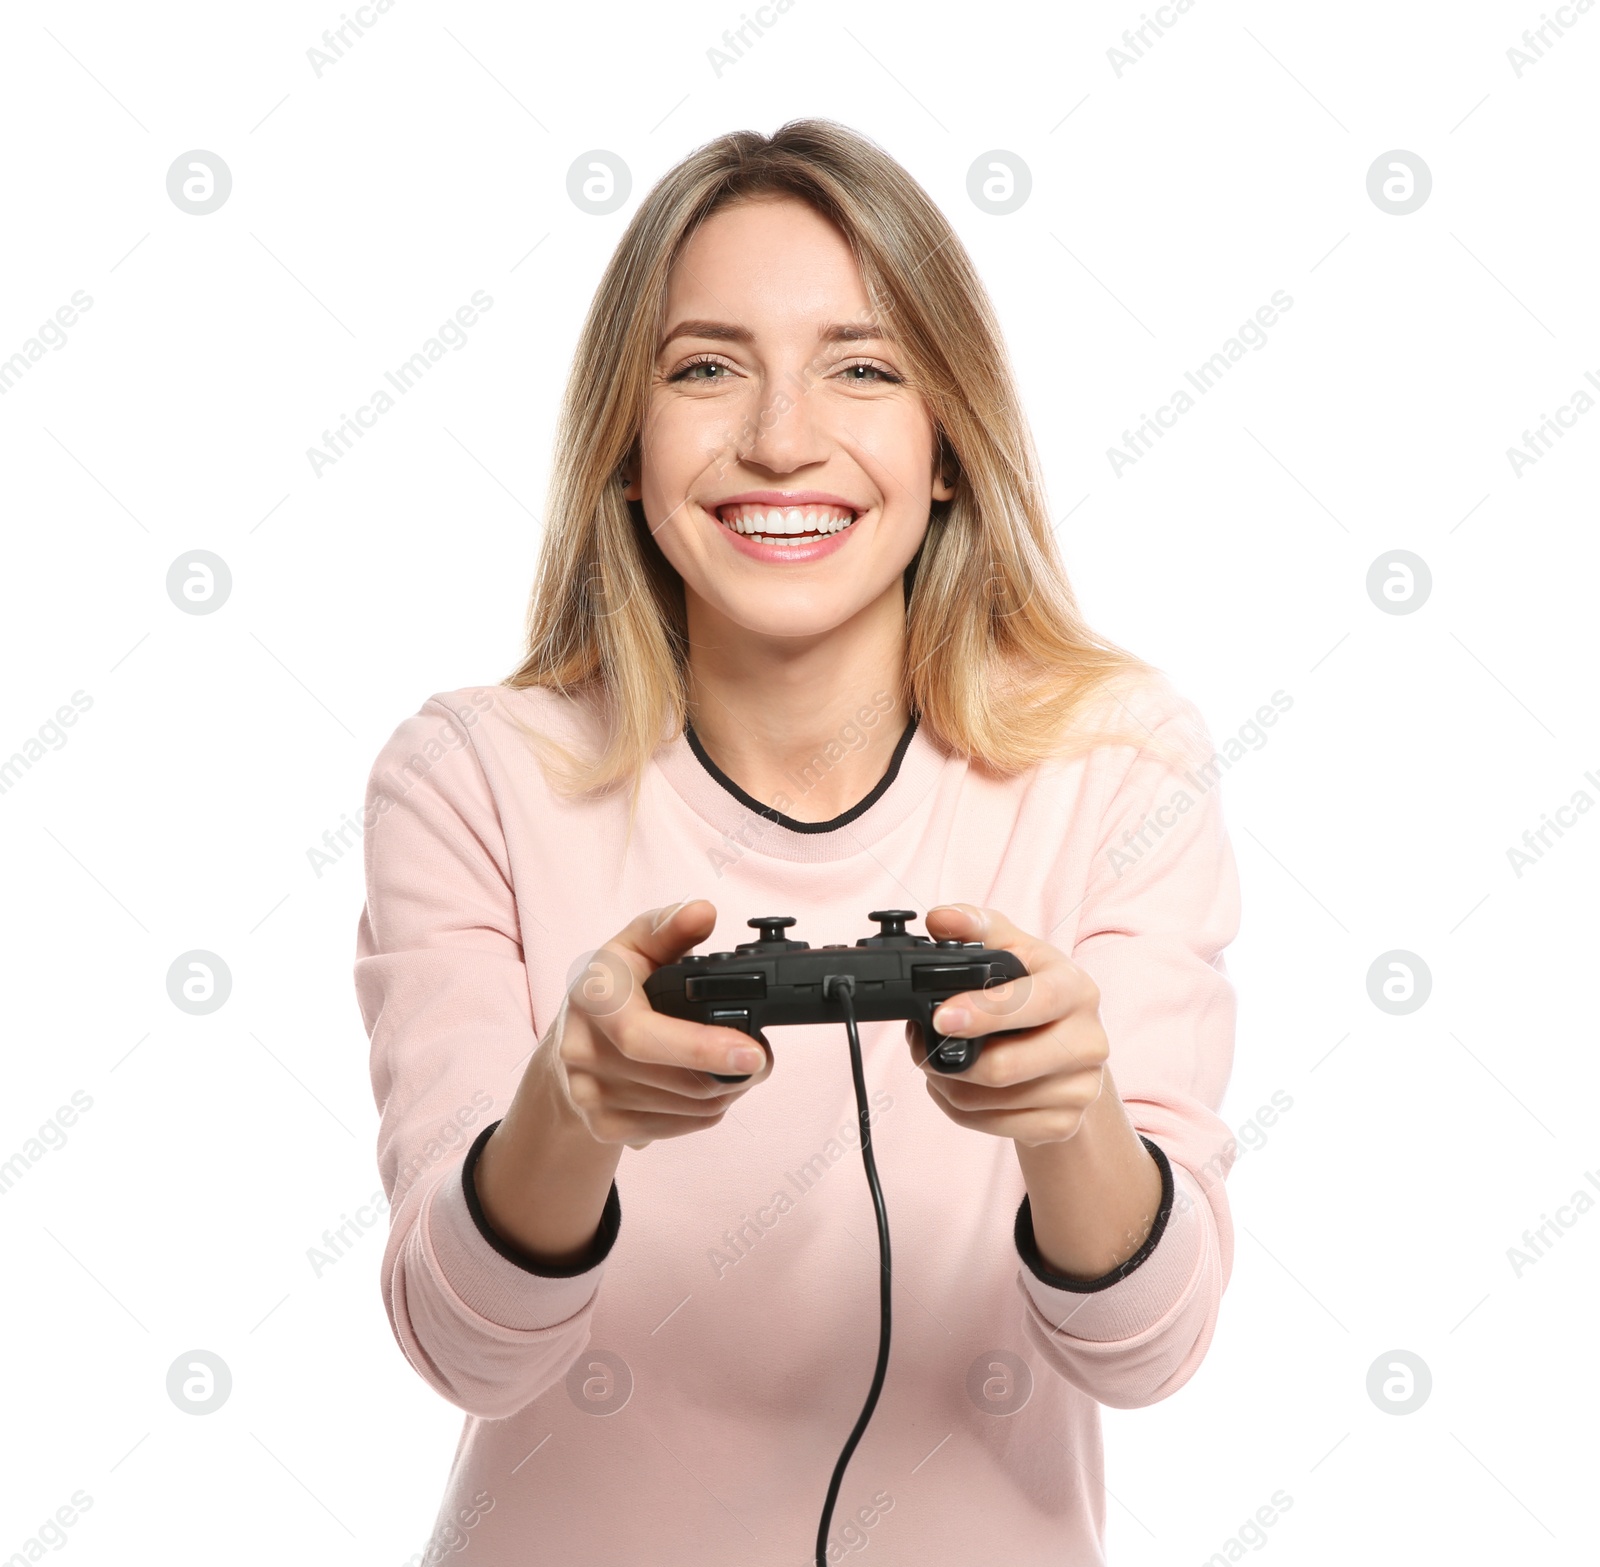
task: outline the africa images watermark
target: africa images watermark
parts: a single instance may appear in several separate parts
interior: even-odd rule
[[[1511,446],[1506,449],[1506,455],[1514,476],[1520,480],[1526,469],[1533,467],[1576,423],[1579,416],[1586,413],[1595,406],[1595,398],[1580,385],[1571,396],[1570,400],[1557,408],[1554,419],[1541,412],[1541,422],[1531,430],[1524,430],[1522,448]],[[1591,369],[1583,372],[1584,378],[1600,390],[1600,377]]]
[[[1127,829],[1120,843],[1114,843],[1104,851],[1118,878],[1141,861],[1145,854],[1217,783],[1221,775],[1252,751],[1262,750],[1270,737],[1266,732],[1293,706],[1293,697],[1281,689],[1274,692],[1269,703],[1258,708],[1255,717],[1241,726],[1209,760],[1182,774],[1196,793],[1180,786],[1165,803],[1142,816],[1138,825]]]
[[[393,9],[396,0],[375,0],[372,5],[361,4],[354,7],[354,16],[341,12],[341,26],[323,31],[321,38],[323,48],[312,46],[306,50],[306,58],[316,78],[320,79],[328,68],[340,63],[347,49],[351,48],[371,27],[375,26],[379,16]]]
[[[1196,0],[1174,0],[1173,4],[1156,6],[1153,18],[1149,13],[1142,13],[1139,27],[1124,30],[1121,36],[1122,47],[1113,46],[1107,49],[1106,56],[1115,76],[1120,79],[1126,69],[1139,62],[1154,45],[1167,31],[1176,26],[1179,16],[1193,8]]]
[[[1567,1203],[1558,1206],[1554,1217],[1542,1212],[1540,1226],[1523,1231],[1521,1248],[1514,1246],[1507,1249],[1506,1256],[1516,1278],[1520,1278],[1525,1270],[1548,1254],[1558,1240],[1596,1205],[1596,1198],[1580,1188],[1572,1194]],[[1600,1193],[1600,1169],[1583,1171],[1583,1178]]]
[[[783,1172],[794,1196],[779,1188],[765,1204],[758,1207],[754,1218],[747,1212],[740,1214],[740,1227],[725,1230],[721,1239],[726,1251],[708,1247],[707,1256],[714,1273],[719,1280],[752,1250],[845,1155],[848,1149],[860,1149],[859,1122],[840,1124],[837,1137],[828,1138],[817,1153],[793,1170]],[[871,1123],[894,1107],[894,1098],[886,1089],[873,1090],[871,1101],[876,1113],[868,1115]]]
[[[1293,297],[1280,288],[1214,352],[1194,369],[1184,369],[1183,376],[1203,397],[1230,372],[1234,365],[1247,357],[1247,349],[1258,352],[1269,343],[1267,332],[1294,304]],[[1177,422],[1180,416],[1197,406],[1197,399],[1181,386],[1172,393],[1170,400],[1157,408],[1154,417],[1141,413],[1139,425],[1123,432],[1123,447],[1108,447],[1106,453],[1115,477],[1121,479],[1124,469],[1134,466]]]
[[[466,329],[476,324],[480,317],[472,308],[485,314],[494,304],[493,298],[480,288],[471,295],[468,303],[458,308],[453,318],[442,323],[420,348],[393,370],[384,370],[384,377],[403,397],[446,356],[446,345],[457,353],[469,343]],[[370,401],[358,407],[353,417],[342,412],[333,431],[324,430],[322,448],[308,447],[305,452],[315,477],[322,478],[324,470],[338,463],[379,419],[397,405],[397,399],[381,387],[371,394]]]
[[[1527,68],[1539,62],[1565,31],[1575,25],[1580,15],[1593,9],[1597,0],[1574,0],[1573,4],[1561,4],[1554,7],[1554,18],[1547,12],[1541,14],[1542,26],[1524,30],[1521,38],[1522,48],[1513,45],[1506,50],[1507,57],[1516,77],[1520,79]]]
[[[1595,807],[1595,797],[1583,788],[1576,789],[1566,803],[1556,807],[1554,813],[1542,812],[1540,826],[1523,831],[1521,848],[1514,846],[1507,848],[1506,855],[1516,878],[1520,880],[1526,870],[1537,864],[1552,846],[1551,833],[1559,840]],[[1600,795],[1600,776],[1590,769],[1582,776]]]
[[[754,9],[754,15],[741,12],[741,24],[738,28],[725,30],[721,37],[725,49],[707,48],[706,55],[715,77],[719,78],[725,69],[741,60],[758,39],[774,26],[781,15],[793,9],[796,0],[772,0],[772,4],[759,4]]]
[[[798,798],[804,798],[846,754],[863,750],[868,742],[867,730],[873,729],[893,704],[888,693],[881,690],[873,693],[871,704],[863,707],[837,731],[836,738],[829,741],[801,766],[797,775],[783,768],[783,776],[796,787]],[[725,868],[735,864],[777,824],[772,818],[750,813],[735,834],[724,830],[719,844],[708,849],[707,856],[715,875],[720,879]],[[789,817],[796,800],[780,789],[768,809]]]
[[[80,289],[47,320],[8,358],[0,360],[0,397],[6,396],[28,371],[45,357],[46,349],[58,351],[66,346],[69,340],[65,331],[79,321],[79,313],[87,313],[94,305],[93,297]]]
[[[59,706],[54,716],[43,723],[34,735],[30,735],[10,757],[0,761],[0,794],[9,793],[26,773],[50,751],[58,751],[67,744],[69,737],[64,731],[75,725],[79,718],[92,707],[94,699],[80,688],[72,694],[70,701]]]
[[[431,772],[432,766],[452,750],[460,750],[468,744],[466,732],[494,702],[493,688],[475,689],[468,699],[468,707],[454,714],[455,722],[444,722],[420,751],[413,752],[401,769],[399,780],[388,770],[377,780],[380,786],[363,809],[359,823],[343,812],[340,826],[324,831],[321,847],[313,845],[304,852],[316,880],[342,860],[354,846],[360,844],[375,822]]]

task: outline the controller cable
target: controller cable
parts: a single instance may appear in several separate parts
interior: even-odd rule
[[[858,1030],[853,1005],[854,976],[834,974],[823,977],[823,996],[836,998],[842,1010],[849,1043],[852,1075],[859,1120],[862,1158],[876,1216],[880,1263],[879,1346],[873,1380],[861,1413],[839,1456],[831,1478],[818,1529],[814,1567],[826,1567],[829,1525],[844,1473],[874,1411],[882,1389],[889,1360],[891,1327],[891,1257],[888,1221],[871,1144],[870,1118]]]

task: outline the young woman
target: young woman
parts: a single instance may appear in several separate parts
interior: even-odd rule
[[[1231,1262],[1227,1130],[1215,1113],[1230,1069],[1235,1002],[1220,954],[1237,931],[1237,883],[1203,725],[1159,673],[1087,630],[1065,579],[999,329],[963,247],[924,191],[878,147],[830,121],[722,137],[665,175],[630,222],[585,323],[567,395],[525,662],[505,683],[435,695],[396,730],[372,769],[356,985],[371,1040],[381,1172],[393,1206],[382,1288],[396,1338],[417,1372],[467,1416],[430,1554],[469,1547],[477,1563],[789,1564],[868,1551],[884,1563],[1088,1563],[1103,1560],[1104,1499],[1098,1406],[1141,1407],[1181,1388],[1206,1354]],[[871,910],[919,909],[928,935],[1010,949],[1028,978],[953,999],[934,1020],[946,1036],[994,1036],[965,1073],[934,1072],[914,1024],[860,1025],[867,1116],[859,1117],[844,1029],[829,1023],[776,1030],[770,1041],[654,1012],[643,981],[693,948],[754,941],[753,917],[790,914],[812,947],[873,935]],[[843,1472],[821,1546],[818,1520],[879,1355],[879,1257],[858,1129],[866,1120],[892,1238],[892,1346],[879,1400]]]

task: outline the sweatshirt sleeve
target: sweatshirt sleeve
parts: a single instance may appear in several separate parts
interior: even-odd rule
[[[1197,1370],[1213,1337],[1221,1297],[1231,1271],[1234,1235],[1223,1182],[1237,1150],[1217,1110],[1232,1067],[1236,999],[1221,956],[1239,924],[1238,873],[1223,821],[1216,779],[1227,763],[1214,755],[1198,714],[1186,704],[1159,723],[1115,787],[1097,830],[1069,955],[1098,985],[1113,1078],[1133,1124],[1162,1172],[1162,1201],[1150,1239],[1137,1255],[1102,1279],[1078,1283],[1048,1273],[1038,1258],[1026,1205],[1018,1213],[1016,1242],[1025,1265],[1018,1273],[1029,1337],[1059,1374],[1107,1406],[1129,1408],[1155,1403],[1179,1389]],[[1057,939],[1073,927],[1064,915]]]
[[[478,714],[461,695],[433,697],[398,727],[373,764],[367,788],[364,849],[367,899],[358,926],[354,987],[371,1044],[370,1071],[380,1122],[377,1159],[392,1218],[381,1270],[383,1297],[394,1336],[413,1367],[444,1398],[468,1413],[491,1419],[510,1416],[565,1374],[587,1340],[598,1285],[616,1229],[615,1188],[607,1208],[611,1223],[581,1271],[541,1273],[492,1235],[462,1177],[469,1150],[474,1155],[513,1092],[537,1036],[503,831],[470,729]]]

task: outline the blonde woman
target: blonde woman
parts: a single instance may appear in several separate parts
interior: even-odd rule
[[[1237,930],[1238,888],[1203,725],[1161,674],[1086,628],[1062,570],[1028,433],[994,314],[958,238],[918,184],[879,147],[831,121],[715,140],[667,173],[629,223],[584,324],[565,401],[524,664],[503,683],[435,695],[398,727],[372,769],[356,985],[371,1039],[381,1172],[393,1208],[382,1289],[397,1341],[422,1378],[467,1416],[427,1561],[467,1547],[477,1563],[775,1564],[814,1561],[1089,1563],[1103,1560],[1105,1516],[1099,1406],[1142,1407],[1180,1389],[1206,1354],[1231,1263],[1227,1130],[1215,1114],[1230,1070],[1235,1001],[1220,955]],[[920,909],[927,935],[1010,949],[1028,978],[952,999],[934,1019],[944,1035],[990,1036],[975,1066],[953,1077],[933,1070],[914,1024],[862,1024],[863,1106],[841,1027],[816,1023],[760,1037],[653,1012],[643,981],[697,946],[733,950],[755,916],[791,915],[812,947],[872,935],[869,911]],[[882,1299],[873,1195],[861,1177],[863,1141],[874,1155],[894,1250]]]

